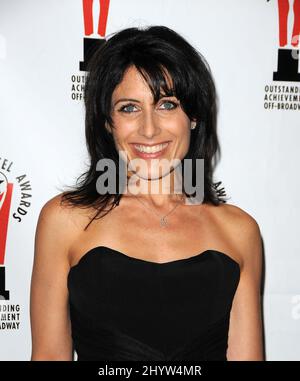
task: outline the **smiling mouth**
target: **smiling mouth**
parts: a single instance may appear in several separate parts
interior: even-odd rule
[[[170,141],[162,143],[155,145],[146,145],[133,143],[132,145],[136,154],[140,157],[145,158],[152,158],[157,157],[163,154],[167,149],[170,143]]]
[[[139,152],[146,153],[156,153],[161,151],[167,147],[169,143],[170,142],[166,142],[164,143],[151,146],[144,145],[134,144],[134,146]]]

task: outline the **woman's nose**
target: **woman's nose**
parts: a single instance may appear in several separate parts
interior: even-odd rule
[[[160,132],[160,128],[157,120],[154,116],[152,111],[145,113],[143,118],[140,121],[141,125],[139,127],[139,133],[144,136],[148,138],[152,138],[154,136],[158,135]]]

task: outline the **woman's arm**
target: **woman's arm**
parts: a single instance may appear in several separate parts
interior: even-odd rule
[[[69,269],[68,249],[73,235],[74,237],[74,230],[71,223],[70,212],[64,209],[60,205],[60,196],[58,195],[46,203],[41,210],[36,228],[34,261],[31,282],[30,307],[31,330],[32,336],[32,349],[31,360],[73,360],[73,355],[68,303],[67,277]]]
[[[235,236],[238,241],[243,262],[240,280],[233,302],[230,318],[230,325],[228,342],[227,359],[230,361],[243,360],[264,360],[263,349],[262,326],[261,303],[261,287],[262,265],[262,244],[259,226],[253,218],[244,212],[239,218],[235,230]]]

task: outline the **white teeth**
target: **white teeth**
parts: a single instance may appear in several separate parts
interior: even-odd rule
[[[156,153],[163,150],[168,144],[169,143],[165,143],[163,144],[152,146],[135,145],[133,146],[139,151],[145,153]]]

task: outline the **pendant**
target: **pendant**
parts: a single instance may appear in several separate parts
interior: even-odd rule
[[[167,226],[167,219],[164,217],[163,216],[160,220],[160,226],[163,227]]]

